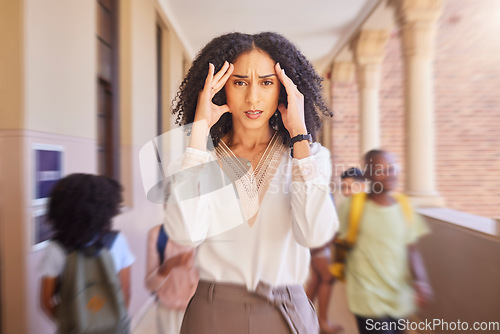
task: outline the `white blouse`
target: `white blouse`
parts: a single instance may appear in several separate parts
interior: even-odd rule
[[[336,211],[330,195],[329,183],[331,175],[330,151],[315,142],[311,148],[311,156],[300,160],[291,158],[289,149],[285,150],[278,168],[270,183],[260,204],[256,220],[250,225],[245,218],[236,188],[218,166],[216,154],[188,148],[185,153],[183,171],[176,174],[170,185],[170,194],[165,210],[165,226],[170,238],[180,244],[198,248],[196,258],[196,264],[199,270],[200,279],[221,282],[243,284],[252,292],[260,280],[273,286],[303,284],[307,278],[310,255],[309,249],[321,246],[331,240],[339,225]]]

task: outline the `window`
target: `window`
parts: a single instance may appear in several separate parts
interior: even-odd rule
[[[97,169],[99,174],[108,176],[118,180],[119,176],[119,136],[118,89],[118,35],[117,31],[118,21],[118,8],[116,0],[97,0],[97,32],[96,36],[97,40],[98,63],[97,78],[98,95],[97,116],[97,160],[98,164]]]
[[[163,65],[162,67],[163,59],[163,41],[162,43],[163,34],[161,26],[157,25],[156,28],[156,54],[157,76],[157,136],[161,135],[163,132],[163,90],[162,92],[163,86]]]

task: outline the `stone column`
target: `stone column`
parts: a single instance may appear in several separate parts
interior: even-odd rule
[[[26,70],[26,46],[27,42],[26,31],[26,15],[28,7],[34,7],[24,1],[0,1],[0,44],[3,48],[0,54],[0,113],[0,181],[1,188],[0,213],[0,264],[1,268],[0,281],[0,333],[28,333],[30,320],[28,317],[30,306],[34,301],[27,298],[30,296],[28,279],[34,280],[38,278],[29,276],[28,266],[32,260],[31,243],[32,227],[29,191],[31,184],[31,180],[27,180],[30,153],[27,142],[29,136],[25,130],[26,126],[26,89],[27,85]]]
[[[406,191],[412,198],[417,206],[444,206],[443,199],[439,197],[436,188],[435,165],[435,134],[434,101],[433,68],[435,35],[436,31],[436,22],[441,14],[442,6],[442,0],[402,0],[399,9],[402,34],[402,42],[405,71],[405,105],[407,142],[406,151]]]
[[[355,73],[355,64],[351,61],[335,61],[333,64],[331,81],[334,83],[344,83],[348,84],[353,82]]]
[[[357,66],[359,93],[361,135],[360,136],[360,153],[363,154],[372,149],[380,148],[380,124],[379,99],[380,77],[381,63],[385,53],[385,49],[388,39],[388,32],[385,30],[362,30],[358,38],[355,43],[355,55]]]

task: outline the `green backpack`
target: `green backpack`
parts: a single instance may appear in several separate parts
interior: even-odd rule
[[[56,317],[58,324],[58,333],[65,334],[130,334],[130,322],[124,300],[119,279],[109,250],[117,236],[118,232],[112,231],[102,236],[98,241],[89,247],[72,251],[67,255],[65,267],[61,276],[58,296],[60,301],[56,309]]]

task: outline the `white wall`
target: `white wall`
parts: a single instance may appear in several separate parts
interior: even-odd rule
[[[25,111],[26,119],[25,128],[27,129],[72,136],[76,137],[95,138],[96,130],[96,14],[95,1],[83,0],[25,0],[25,49],[26,107]]]
[[[92,0],[21,0],[1,4],[1,43],[9,46],[9,53],[2,53],[1,61],[8,60],[8,65],[0,65],[0,72],[13,86],[1,86],[0,143],[0,227],[2,269],[9,269],[9,277],[2,272],[2,333],[52,333],[55,327],[41,312],[38,299],[39,279],[37,267],[44,251],[32,249],[32,214],[41,207],[32,205],[33,165],[32,146],[36,143],[61,145],[64,149],[65,174],[77,172],[96,173],[96,96],[97,92],[96,31],[96,2]],[[132,297],[129,313],[137,320],[151,296],[144,286],[146,246],[146,236],[148,229],[162,220],[161,206],[150,203],[145,198],[139,169],[138,152],[143,145],[156,136],[156,53],[155,35],[157,19],[166,27],[170,25],[156,0],[120,0],[120,125],[121,181],[125,189],[125,207],[122,214],[115,218],[114,226],[125,234],[136,259],[132,269]],[[173,31],[168,29],[168,44],[169,56],[165,63],[165,80],[176,90],[182,78],[184,48]],[[164,105],[168,108],[173,94],[169,88],[165,88]],[[170,110],[165,109],[165,115],[169,120]]]

